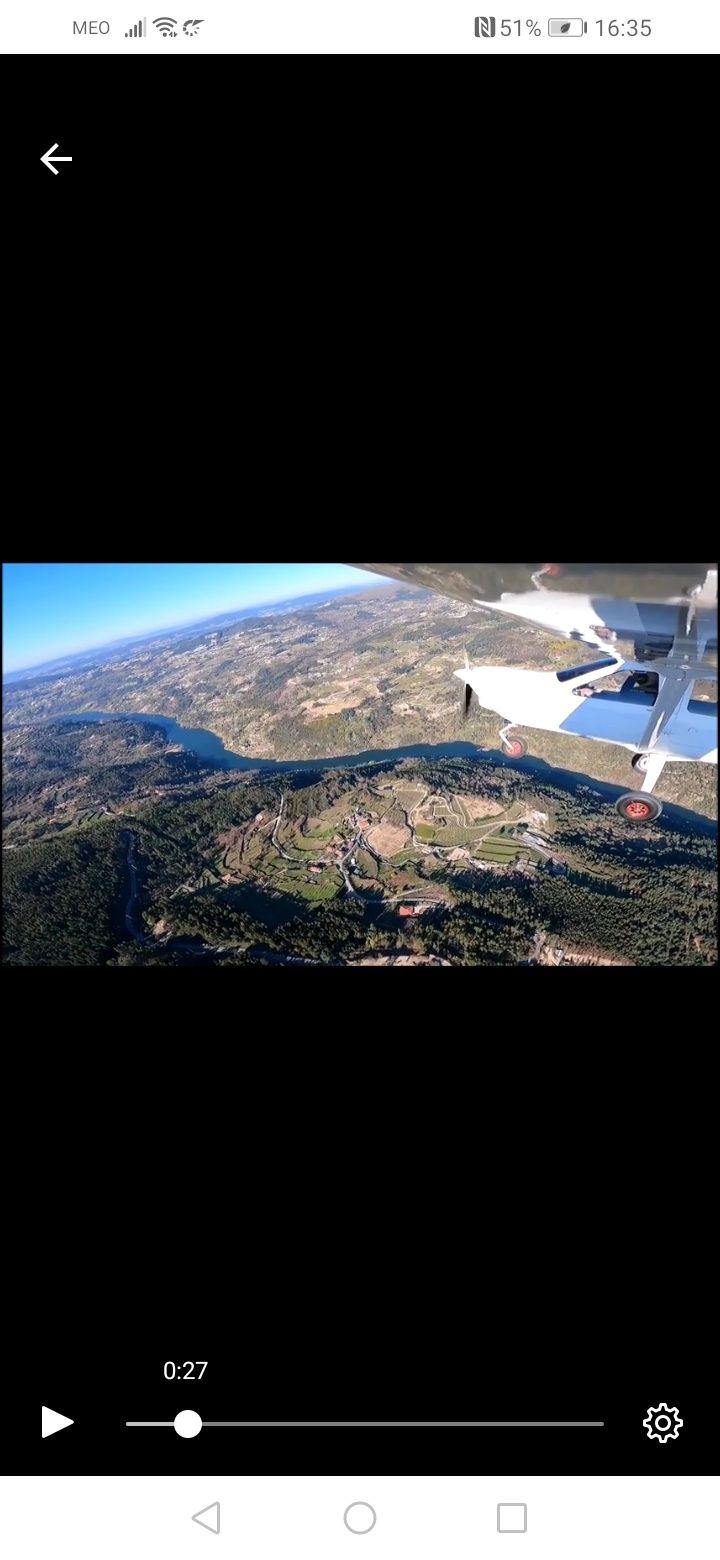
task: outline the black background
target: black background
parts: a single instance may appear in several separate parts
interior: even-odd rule
[[[134,1347],[110,1325],[101,1356],[81,1363],[91,1340],[63,1331],[42,1372],[42,1401],[77,1421],[70,1429],[34,1445],[30,1462],[25,1448],[23,1471],[77,1473],[178,1473],[196,1469],[212,1473],[336,1472],[370,1463],[382,1473],[502,1473],[511,1468],[536,1473],[608,1473],[659,1474],[710,1472],[711,1418],[693,1373],[668,1369],[669,1362],[620,1367],[600,1380],[596,1360],[578,1357],[575,1362],[582,1385],[570,1383],[572,1361],[554,1349],[551,1368],[539,1369],[537,1360],[520,1357],[511,1337],[486,1348],[477,1322],[456,1354],[448,1347],[446,1314],[433,1338],[414,1337],[405,1360],[387,1350],[388,1339],[378,1334],[370,1363],[349,1314],[341,1348],[330,1334],[313,1337],[304,1326],[294,1330],[291,1309],[279,1339],[275,1328],[247,1338],[240,1313],[237,1329],[212,1332],[203,1350],[210,1363],[201,1382],[163,1381],[164,1354],[181,1362],[189,1355],[143,1333]],[[492,1418],[605,1418],[605,1429],[299,1429],[204,1428],[196,1439],[183,1440],[170,1428],[125,1428],[125,1418],[171,1419],[181,1409],[194,1408],[204,1419],[473,1417]],[[664,1445],[649,1441],[642,1425],[648,1406],[661,1400],[677,1406],[684,1421],[678,1440]],[[165,1337],[174,1337],[177,1323],[171,1303]],[[458,1356],[474,1355],[471,1365]]]
[[[21,1320],[20,1356],[27,1361],[25,1432],[13,1443],[13,1471],[25,1473],[336,1472],[365,1462],[386,1473],[706,1473],[714,1441],[708,1374],[712,1332],[707,1305],[704,1133],[695,1077],[673,1081],[672,1155],[654,1152],[664,1108],[649,1062],[602,1047],[580,1061],[573,1045],[504,1046],[471,1036],[439,1039],[448,1016],[428,995],[385,999],[386,1042],[329,1014],[323,1038],[305,1033],[299,994],[269,981],[267,1010],[244,1014],[229,996],[223,1041],[208,1038],[208,993],[154,1003],[139,986],[134,1001],[146,1046],[86,1019],[84,1043],[64,1043],[44,1069],[31,1123],[41,1142],[41,1197],[25,1207],[24,1272],[43,1301]],[[185,1441],[171,1429],[125,1429],[126,1419],[170,1420],[185,1407],[208,1419],[602,1419],[605,1430],[209,1429]],[[649,1442],[641,1420],[661,1400],[677,1408],[685,1423],[676,1442]],[[74,1419],[74,1426],[42,1442],[37,1433],[38,1401]],[[202,1381],[164,1380],[167,1361],[208,1360]]]
[[[31,211],[52,212],[60,199],[91,230],[99,215],[115,210],[118,216],[131,217],[134,203],[151,195],[160,202],[170,193],[174,201],[184,190],[186,201],[193,201],[228,168],[231,151],[225,140],[225,94],[220,93],[209,117],[202,76],[193,83],[181,67],[187,65],[198,71],[197,61],[174,61],[175,75],[170,79],[167,63],[161,59],[155,73],[151,62],[120,59],[41,59],[16,59],[11,87],[15,110],[8,126],[13,153],[10,171],[18,197]],[[58,164],[57,176],[41,163],[42,155],[56,142],[58,155],[72,155],[72,164]],[[239,112],[240,134],[245,115]]]
[[[100,222],[115,221],[121,236],[142,245],[143,280],[154,257],[142,244],[146,229],[162,239],[162,217],[171,213],[174,226],[186,224],[189,237],[212,246],[219,224],[242,252],[264,237],[258,226],[263,209],[284,234],[292,249],[316,236],[304,226],[314,216],[332,217],[351,195],[355,211],[372,194],[374,200],[382,199],[373,170],[367,133],[358,119],[332,130],[340,105],[333,91],[320,102],[311,94],[286,96],[277,85],[265,88],[250,74],[263,68],[239,57],[163,58],[22,56],[0,61],[5,89],[0,110],[7,153],[7,189],[33,223],[54,212],[67,212],[90,238]],[[425,187],[428,170],[420,165],[431,134],[422,126],[417,131],[417,155],[409,167],[400,147],[383,152],[383,165],[394,190]],[[40,159],[53,144],[74,160],[53,175]],[[379,102],[375,114],[395,129],[395,109]],[[362,249],[368,235],[358,231],[357,242]]]

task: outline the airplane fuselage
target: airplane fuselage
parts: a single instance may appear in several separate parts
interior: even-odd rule
[[[632,751],[642,751],[656,698],[654,693],[637,688],[615,691],[603,688],[602,683],[620,664],[611,657],[592,666],[559,673],[530,671],[517,667],[467,667],[454,674],[473,689],[481,706],[502,716],[510,724],[620,745]],[[664,725],[656,750],[666,761],[681,760],[717,763],[717,704],[692,698],[689,686],[672,717]],[[578,690],[592,688],[588,697]]]

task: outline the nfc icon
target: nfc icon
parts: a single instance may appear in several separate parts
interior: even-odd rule
[[[491,38],[495,36],[496,30],[496,21],[495,17],[479,16],[475,18],[475,37]]]

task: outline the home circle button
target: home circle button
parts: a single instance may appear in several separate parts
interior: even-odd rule
[[[368,1503],[359,1500],[348,1506],[344,1513],[344,1522],[349,1531],[356,1534],[364,1534],[370,1532],[375,1526],[377,1519],[376,1510]]]

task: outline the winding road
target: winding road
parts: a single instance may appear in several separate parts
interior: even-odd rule
[[[148,936],[137,927],[134,918],[134,909],[138,899],[137,878],[137,868],[135,858],[135,835],[127,830],[127,862],[130,880],[130,891],[125,910],[125,921],[127,930],[136,942],[143,946],[180,950],[191,953],[198,958],[232,955],[241,950],[235,945],[229,944],[214,946],[203,942],[196,943],[184,938],[169,938],[159,941]],[[284,955],[259,945],[248,948],[247,952],[256,957],[261,957],[270,963],[296,965],[311,965],[322,962],[297,955]]]

